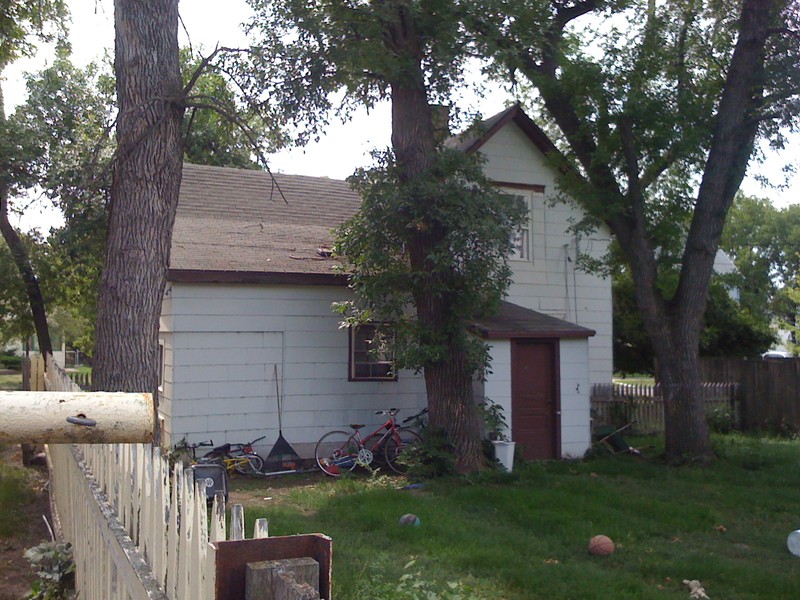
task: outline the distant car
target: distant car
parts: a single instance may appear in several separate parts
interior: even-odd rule
[[[788,352],[784,351],[767,351],[762,354],[762,358],[767,359],[775,359],[788,358],[792,358],[792,354]]]

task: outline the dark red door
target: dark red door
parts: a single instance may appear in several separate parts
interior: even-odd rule
[[[534,340],[512,340],[511,366],[512,374],[512,440],[522,447],[525,460],[551,459],[560,457],[560,428],[558,390],[557,342]]]

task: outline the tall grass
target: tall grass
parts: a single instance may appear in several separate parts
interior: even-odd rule
[[[516,467],[512,475],[491,474],[469,479],[458,478],[428,483],[423,491],[398,489],[404,481],[383,476],[324,481],[312,488],[303,487],[276,508],[248,510],[248,521],[266,515],[273,535],[323,531],[334,539],[334,597],[345,600],[380,600],[384,598],[454,598],[526,600],[541,598],[687,598],[689,593],[682,580],[700,579],[711,598],[800,598],[800,558],[792,556],[785,547],[788,533],[800,528],[800,442],[728,436],[715,439],[720,459],[710,466],[668,467],[655,457],[656,450],[645,451],[650,458],[616,455],[575,462],[533,463]],[[609,535],[616,543],[615,555],[597,558],[587,552],[588,539],[597,534]],[[405,513],[418,514],[421,527],[402,527],[397,520]]]
[[[0,538],[9,537],[14,534],[20,524],[19,522],[23,507],[29,500],[29,482],[25,472],[21,469],[3,464],[0,457]],[[0,455],[4,449],[0,447]]]

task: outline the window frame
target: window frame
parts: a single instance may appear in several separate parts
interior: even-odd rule
[[[159,366],[158,375],[157,387],[158,391],[163,392],[164,387],[165,365],[166,358],[165,343],[163,339],[159,339],[158,344],[158,362]]]
[[[507,194],[514,196],[521,197],[527,206],[527,225],[521,229],[527,243],[528,257],[520,257],[515,247],[508,256],[509,260],[516,262],[526,262],[535,263],[534,246],[534,206],[539,206],[538,202],[544,202],[546,191],[546,186],[538,184],[529,184],[506,181],[495,181],[495,185],[502,191]],[[536,198],[540,198],[537,202]]]
[[[367,328],[372,328],[374,334],[378,329],[380,323],[367,323],[365,324],[350,326],[348,330],[349,347],[348,352],[348,381],[354,382],[397,381],[398,378],[393,359],[385,360],[374,359],[370,360],[372,349],[360,350],[357,346],[357,338],[359,331],[363,331]],[[386,370],[386,375],[376,374],[372,371],[379,365],[383,365]],[[369,374],[358,374],[358,366],[368,365]],[[356,360],[356,355],[366,353],[367,360]]]
[[[533,258],[532,251],[532,193],[528,190],[509,190],[508,193],[518,198],[524,202],[527,208],[526,213],[526,223],[511,234],[512,238],[513,247],[509,257],[510,260],[524,262],[532,262]],[[524,252],[520,252],[521,245]]]

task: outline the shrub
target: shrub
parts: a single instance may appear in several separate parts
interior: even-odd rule
[[[720,406],[716,406],[706,412],[706,417],[709,427],[712,432],[724,434],[729,433],[735,429],[736,422],[735,415],[730,407]]]
[[[423,442],[405,450],[399,459],[407,469],[408,476],[413,480],[421,480],[447,476],[457,474],[456,469],[454,447],[448,442],[445,430],[437,430],[428,428]]]
[[[73,560],[72,549],[70,543],[52,542],[45,542],[25,551],[25,557],[30,563],[36,574],[38,579],[33,583],[31,591],[25,600],[68,600],[73,598],[75,565]]]
[[[19,372],[22,368],[23,357],[19,356],[16,356],[12,353],[5,353],[0,355],[0,365],[2,368],[15,370]]]

